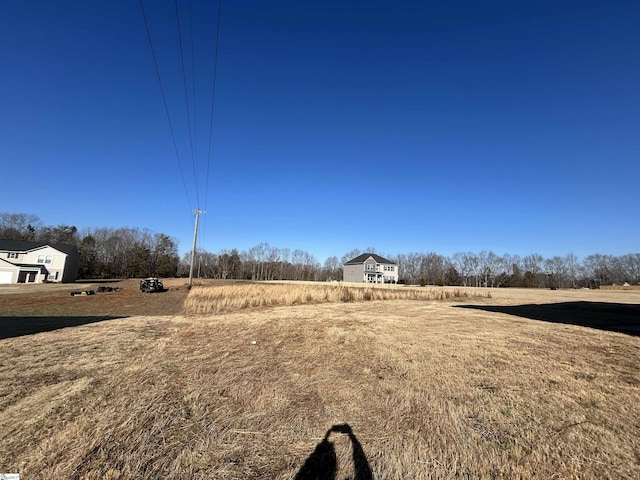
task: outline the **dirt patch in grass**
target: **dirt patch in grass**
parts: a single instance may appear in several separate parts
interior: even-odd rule
[[[540,478],[640,478],[640,341],[639,337],[567,324],[537,321],[503,312],[457,308],[447,301],[394,300],[262,308],[218,315],[134,316],[0,340],[0,428],[3,432],[0,455],[4,472],[21,472],[21,478],[117,479],[160,478],[208,479],[293,478],[322,447],[324,434],[334,425],[350,424],[357,444],[340,428],[329,435],[339,479],[354,475],[353,457],[358,445],[375,479]],[[496,290],[486,302],[496,306],[584,301],[638,304],[638,292],[597,292]]]
[[[143,315],[174,315],[182,312],[183,304],[188,292],[184,279],[164,279],[165,291],[151,294],[139,292],[139,280],[130,280],[93,282],[69,284],[49,284],[0,286],[0,339],[31,334],[130,316]],[[92,291],[96,294],[83,296],[71,296],[72,291]],[[102,287],[118,288],[119,291],[100,293],[97,288]]]

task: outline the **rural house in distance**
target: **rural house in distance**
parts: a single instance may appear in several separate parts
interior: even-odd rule
[[[41,283],[46,281],[68,283],[76,281],[79,264],[79,253],[75,245],[63,244],[49,244],[45,242],[32,242],[0,239],[0,284],[29,283]]]
[[[398,269],[398,264],[372,253],[364,253],[347,262],[343,266],[343,281],[348,282],[383,283],[397,283],[399,274]]]

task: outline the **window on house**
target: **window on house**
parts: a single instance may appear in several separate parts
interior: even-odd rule
[[[11,259],[15,259],[18,258],[18,253],[14,252],[9,252],[7,255],[7,257]]]
[[[366,269],[370,271],[374,271],[372,270],[374,269],[372,264],[367,264],[367,265]]]
[[[57,280],[59,275],[59,272],[50,272],[48,276],[48,280]]]
[[[45,256],[43,255],[38,255],[37,263],[44,263],[45,260]]]
[[[48,264],[52,263],[52,257],[51,255],[47,255],[45,258],[45,262],[44,263]]]

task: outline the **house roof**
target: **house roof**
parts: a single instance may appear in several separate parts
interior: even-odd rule
[[[376,254],[370,253],[364,253],[345,263],[344,265],[360,264],[364,264],[364,263],[369,257],[373,258],[376,263],[396,265],[396,262],[391,261],[384,258]]]
[[[40,269],[43,273],[47,271],[46,267],[42,264],[34,264],[18,263],[14,263],[2,258],[0,258],[0,267],[2,267],[9,268],[4,264],[8,264],[9,266],[14,268],[19,267],[26,267]]]
[[[76,245],[42,242],[33,242],[16,240],[0,239],[0,251],[25,252],[36,250],[48,246],[67,254],[78,255],[78,251]]]

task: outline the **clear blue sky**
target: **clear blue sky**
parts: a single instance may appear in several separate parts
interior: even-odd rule
[[[190,141],[173,1],[144,1],[179,151],[180,164],[174,151],[139,1],[0,1],[0,161],[2,168],[0,211],[37,214],[46,225],[73,224],[79,228],[137,226],[176,237],[182,254],[191,248],[194,207],[204,209],[199,245],[210,252],[233,248],[243,250],[264,241],[275,247],[307,250],[320,260],[370,246],[389,254],[436,251],[447,256],[459,251],[554,255],[621,254],[640,251],[640,4],[632,1],[540,1],[536,2],[420,1],[223,1],[222,10],[212,156],[208,164],[209,120],[217,4],[193,0],[193,29],[187,1],[179,1],[192,130]]]

